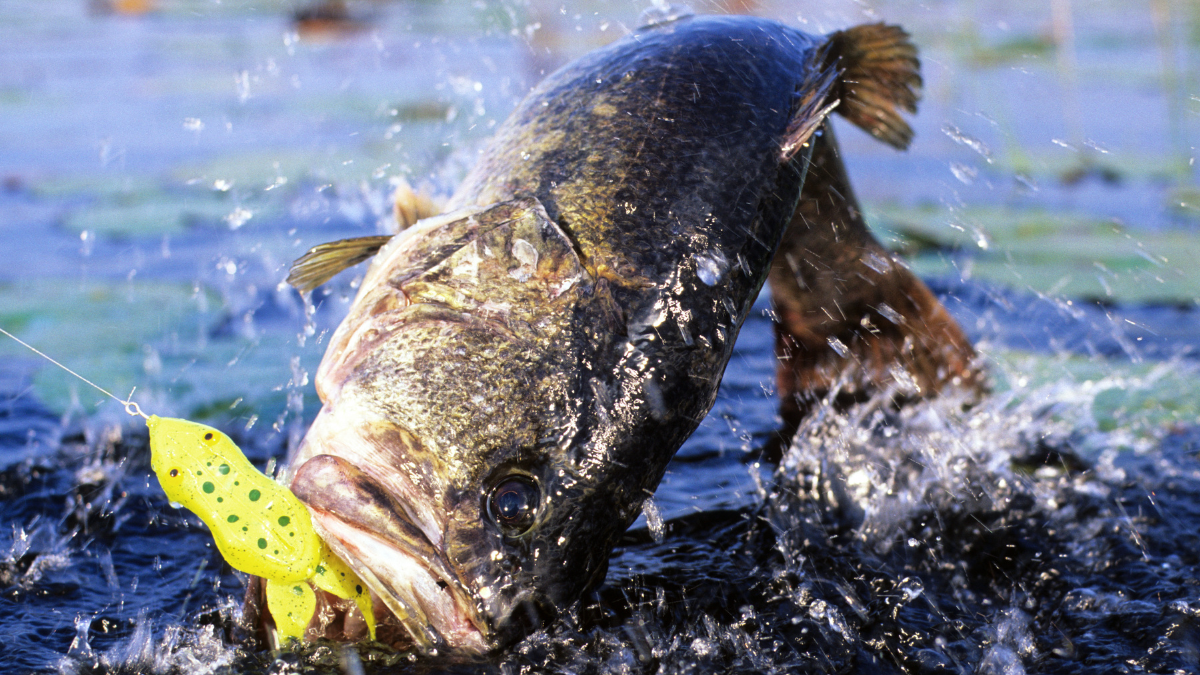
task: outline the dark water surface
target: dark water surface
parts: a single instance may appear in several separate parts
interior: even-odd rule
[[[952,397],[893,412],[871,402],[845,413],[817,410],[777,468],[753,460],[777,426],[768,302],[762,297],[743,330],[713,411],[673,462],[650,511],[615,552],[601,590],[493,663],[450,666],[457,671],[596,673],[821,672],[852,673],[1187,673],[1200,671],[1200,276],[1194,155],[1200,13],[1169,3],[849,3],[745,2],[746,7],[817,33],[876,19],[904,24],[921,46],[927,87],[913,149],[899,155],[850,129],[840,132],[853,181],[883,239],[909,255],[986,357],[995,394],[967,410]],[[309,376],[355,290],[352,273],[323,288],[309,308],[281,282],[292,259],[319,241],[389,231],[391,187],[402,178],[435,197],[447,194],[495,125],[544,70],[623,34],[635,24],[643,3],[349,3],[353,22],[339,34],[303,32],[290,18],[296,4],[163,0],[146,14],[116,14],[80,0],[0,4],[0,238],[9,254],[0,268],[0,324],[122,397],[132,389],[145,410],[206,421],[229,431],[256,464],[271,467],[295,444],[318,407]],[[199,520],[168,505],[151,474],[145,432],[99,394],[9,343],[0,343],[0,672],[427,672],[404,655],[330,645],[287,654],[249,653],[231,640],[244,582],[224,564]]]

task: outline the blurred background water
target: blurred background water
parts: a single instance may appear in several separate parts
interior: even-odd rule
[[[448,195],[500,120],[544,73],[635,28],[646,2],[441,1],[261,2],[230,0],[0,0],[0,324],[121,397],[133,390],[146,411],[205,421],[229,430],[261,466],[282,459],[318,408],[310,376],[356,288],[354,272],[317,291],[310,306],[282,282],[291,261],[317,242],[392,231],[391,193],[402,180],[436,200]],[[696,12],[747,11],[821,34],[861,22],[902,24],[920,47],[925,88],[912,149],[899,154],[835,119],[853,184],[878,235],[927,279],[981,348],[997,393],[991,405],[956,422],[951,407],[922,409],[962,437],[985,428],[966,453],[1004,482],[1012,462],[1040,452],[1079,461],[1085,472],[1040,466],[1022,488],[1048,513],[1079,497],[1047,496],[1067,483],[1133,490],[1093,516],[1097,533],[1164,487],[1136,476],[1175,476],[1187,489],[1173,497],[1177,515],[1126,527],[1126,537],[1165,536],[1162,552],[1141,546],[1148,570],[1161,563],[1185,570],[1147,611],[1191,617],[1166,640],[1195,646],[1195,555],[1186,549],[1200,529],[1193,439],[1200,417],[1196,360],[1200,337],[1200,193],[1194,166],[1200,123],[1200,5],[1174,0],[931,1],[692,2]],[[0,342],[0,657],[15,672],[350,668],[337,650],[292,662],[241,653],[224,636],[240,602],[241,580],[222,565],[197,520],[168,508],[149,472],[144,439],[118,405],[6,340]],[[615,556],[608,587],[624,598],[701,597],[704,582],[728,590],[734,544],[755,539],[747,515],[780,505],[768,482],[793,490],[819,442],[797,448],[781,474],[742,462],[776,427],[767,298],[761,298],[739,342],[717,406],[674,463],[655,500],[667,531],[639,529]],[[848,659],[790,660],[756,642],[741,653],[730,631],[785,641],[767,622],[743,618],[775,606],[750,593],[741,618],[689,624],[678,652],[666,632],[571,628],[538,638],[584,661],[545,656],[535,639],[513,663],[585,671],[706,668],[704,658],[728,651],[723,669],[874,668],[884,672],[1069,672],[1069,664],[1168,672],[1188,665],[1185,655],[1146,662],[1147,645],[1130,638],[1057,655],[1055,642],[1039,642],[1039,614],[950,591],[947,602],[985,618],[959,628],[965,647],[917,620],[900,624],[929,643],[869,637],[843,596],[842,611],[864,634],[843,633]],[[961,456],[953,441],[929,435],[926,421],[903,419],[896,433],[940,456]],[[855,494],[861,512],[847,527],[878,545],[882,495]],[[878,439],[874,449],[829,451],[847,466],[872,451],[874,465],[914,453]],[[1114,602],[1145,601],[1131,586],[1079,610],[1121,614]],[[811,564],[789,559],[751,566],[767,582]],[[800,526],[772,510],[772,538],[787,544]],[[810,601],[794,600],[806,622],[837,624]],[[1083,582],[1052,597],[1062,607],[1074,590],[1098,588]],[[897,582],[909,563],[883,560]],[[837,548],[808,554],[810,559],[850,554]],[[1079,653],[1090,648],[1108,658],[1088,663]],[[923,532],[909,519],[889,531]],[[925,491],[913,499],[943,513]],[[1041,570],[1011,587],[1031,588]]]

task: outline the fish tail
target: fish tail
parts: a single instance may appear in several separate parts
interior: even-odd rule
[[[915,114],[922,84],[917,50],[904,30],[897,26],[880,23],[858,26],[831,34],[825,47],[826,63],[837,66],[842,72],[839,84],[832,93],[833,98],[840,99],[841,103],[836,112],[880,140],[899,149],[907,148],[914,134],[911,128],[900,116],[899,109]]]
[[[833,394],[842,403],[861,401],[880,389],[893,392],[896,399],[922,398],[955,385],[980,393],[984,388],[984,377],[968,338],[927,286],[888,251],[869,232],[845,173],[830,124],[813,139],[813,153],[799,202],[771,265],[769,278],[775,314],[777,382],[785,425],[784,436],[789,436],[810,407]]]

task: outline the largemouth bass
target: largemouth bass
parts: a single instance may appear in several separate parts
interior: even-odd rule
[[[912,135],[899,110],[914,111],[920,80],[915,50],[901,29],[880,23],[816,37],[772,21],[746,17],[685,17],[646,27],[561,69],[535,88],[501,128],[441,215],[425,218],[394,237],[361,238],[318,247],[297,263],[290,281],[308,290],[348,266],[374,256],[349,314],[333,336],[315,381],[323,407],[289,466],[290,484],[329,547],[371,588],[381,641],[427,654],[483,654],[505,646],[546,622],[604,579],[611,550],[661,480],[669,460],[710,409],[743,320],[769,275],[775,296],[783,412],[794,419],[814,395],[894,386],[901,395],[927,395],[950,383],[977,383],[971,347],[931,293],[869,235],[849,188],[825,116],[835,111],[883,141],[904,148]],[[307,634],[354,641],[367,633],[353,603],[324,596]]]

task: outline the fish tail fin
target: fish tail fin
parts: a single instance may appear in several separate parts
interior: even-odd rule
[[[986,387],[976,354],[964,333],[927,286],[880,244],[868,231],[842,166],[831,127],[827,124],[813,142],[813,151],[801,197],[768,273],[776,321],[777,382],[785,425],[784,436],[789,437],[810,407],[832,395],[842,403],[864,400],[875,391],[892,391],[898,401],[929,396],[954,385],[979,393]]]
[[[830,35],[826,47],[826,63],[836,65],[842,72],[840,80],[831,97],[841,100],[836,112],[880,140],[899,149],[906,149],[914,132],[900,115],[899,109],[915,114],[922,84],[917,50],[904,30],[897,26],[880,23],[853,27]]]

